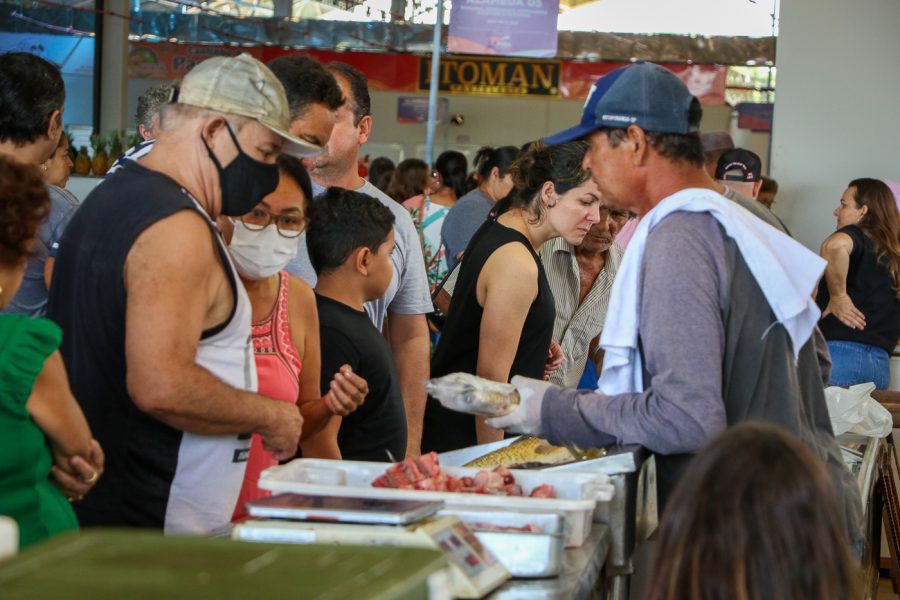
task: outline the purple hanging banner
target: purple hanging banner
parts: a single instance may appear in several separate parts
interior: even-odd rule
[[[559,0],[454,0],[451,10],[448,37],[448,52],[455,53],[546,58],[552,58],[556,56],[558,38],[557,27]]]

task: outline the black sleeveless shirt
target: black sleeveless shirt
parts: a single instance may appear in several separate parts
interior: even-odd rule
[[[489,219],[476,232],[465,252],[445,324],[431,363],[431,376],[437,377],[456,372],[476,373],[479,350],[480,330],[483,309],[478,302],[476,292],[477,281],[486,262],[497,249],[509,243],[516,242],[526,246],[534,259],[538,269],[538,293],[529,310],[522,328],[520,340],[509,374],[511,379],[515,374],[542,380],[551,341],[555,316],[555,303],[540,258],[524,235],[493,220]],[[444,408],[436,399],[428,398],[423,427],[422,451],[443,452],[477,444],[474,417]]]
[[[71,388],[106,456],[105,474],[92,492],[74,506],[81,526],[118,526],[162,528],[165,522],[170,491],[178,464],[182,433],[141,411],[132,401],[127,388],[127,367],[125,357],[125,329],[127,302],[124,274],[125,262],[136,239],[151,225],[182,210],[201,211],[183,188],[170,178],[129,159],[95,188],[73,216],[61,239],[49,295],[48,316],[64,330],[61,349]],[[210,243],[216,247],[223,265],[230,264],[223,247],[215,241],[215,232],[210,223]],[[203,332],[203,339],[214,336],[231,322],[231,316],[222,324]],[[231,269],[226,268],[236,307],[237,282]]]
[[[890,354],[900,338],[900,303],[893,289],[889,271],[879,259],[874,242],[855,224],[837,230],[851,237],[853,247],[850,257],[846,285],[847,292],[854,304],[865,316],[866,326],[861,330],[851,329],[831,314],[820,320],[819,325],[826,339],[830,341],[849,341],[879,347]],[[830,300],[830,294],[824,276],[820,282],[816,299],[819,308],[824,311]]]

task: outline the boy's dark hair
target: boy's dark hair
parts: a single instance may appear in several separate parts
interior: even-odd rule
[[[41,136],[47,133],[52,113],[63,108],[65,99],[65,87],[58,68],[41,57],[25,52],[10,52],[0,55],[0,142],[11,141],[15,144],[22,145],[34,142]]]
[[[306,233],[306,242],[310,261],[318,276],[333,272],[343,265],[354,250],[365,246],[374,252],[385,242],[389,235],[395,220],[390,210],[379,201],[369,195],[336,187],[331,187],[311,201],[308,211],[309,223]]]
[[[366,75],[354,67],[350,65],[340,62],[330,62],[325,68],[333,75],[339,75],[346,80],[350,88],[350,98],[346,99],[350,102],[350,107],[354,116],[354,125],[358,125],[362,118],[371,114],[371,100],[368,88],[368,81]]]
[[[334,111],[344,104],[345,100],[337,83],[332,74],[319,62],[307,56],[295,54],[271,60],[267,65],[284,86],[289,105],[291,121],[303,115],[312,104],[322,104]]]

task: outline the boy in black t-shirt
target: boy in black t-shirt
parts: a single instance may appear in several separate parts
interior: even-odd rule
[[[353,413],[345,417],[332,417],[327,426],[302,444],[303,457],[340,458],[351,460],[386,461],[404,459],[407,440],[407,432],[404,406],[391,353],[385,339],[372,323],[364,309],[364,302],[383,297],[391,281],[393,269],[391,255],[394,247],[393,216],[389,209],[369,195],[332,187],[314,200],[308,209],[309,223],[306,236],[309,258],[318,278],[315,290],[319,315],[322,373],[333,373],[346,363],[369,384],[369,392],[363,404]],[[323,394],[329,390],[330,378],[323,375],[321,384]]]

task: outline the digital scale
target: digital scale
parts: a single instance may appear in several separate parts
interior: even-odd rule
[[[435,516],[443,506],[441,501],[385,500],[301,494],[280,494],[247,504],[250,517],[278,517],[267,520],[248,520],[235,526],[232,535],[235,540],[276,543],[384,546],[439,549],[447,557],[451,572],[452,596],[463,598],[480,598],[498,587],[510,578],[510,574],[500,561],[482,544],[471,529],[456,516]]]

